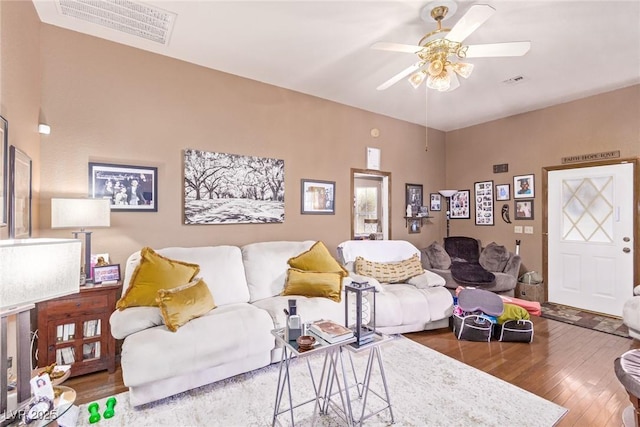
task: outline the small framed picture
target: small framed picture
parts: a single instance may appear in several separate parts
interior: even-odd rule
[[[534,184],[534,174],[529,174],[525,175],[514,176],[513,180],[514,189],[514,193],[513,195],[514,199],[533,198],[535,197]]]
[[[534,200],[515,200],[515,220],[534,220]]]
[[[441,211],[441,195],[438,193],[430,193],[430,210],[433,211]]]
[[[419,219],[413,219],[409,220],[409,234],[413,234],[420,233],[421,231],[421,220]]]
[[[495,186],[495,197],[496,201],[505,201],[510,200],[510,184],[499,184]]]
[[[326,181],[302,179],[301,182],[301,214],[335,214],[335,181]]]
[[[475,211],[475,225],[494,225],[494,198],[493,194],[494,188],[493,181],[484,181],[474,183]]]
[[[406,192],[405,207],[411,205],[411,210],[412,216],[417,216],[419,209],[423,204],[423,186],[420,184],[405,184]]]
[[[372,170],[380,170],[381,151],[379,148],[367,147],[366,155],[367,165],[367,169]]]
[[[470,219],[470,190],[460,190],[450,198],[450,219]]]
[[[417,216],[420,217],[428,217],[429,215],[428,207],[426,206],[421,206],[419,209]]]
[[[98,266],[94,267],[93,270],[94,284],[108,283],[113,283],[117,282],[121,279],[120,274],[120,264],[110,264],[112,265]]]

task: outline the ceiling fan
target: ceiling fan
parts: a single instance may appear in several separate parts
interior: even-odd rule
[[[431,18],[437,22],[437,29],[428,33],[415,45],[410,45],[386,42],[378,42],[370,47],[374,49],[417,54],[419,61],[377,86],[377,90],[385,90],[409,75],[408,81],[414,88],[418,88],[425,79],[428,87],[439,91],[450,91],[456,89],[460,84],[457,75],[467,78],[471,75],[474,65],[469,63],[457,62],[458,59],[486,57],[498,57],[521,56],[528,52],[531,45],[530,41],[511,42],[475,45],[463,45],[462,42],[488,19],[493,15],[495,9],[488,5],[472,5],[467,12],[452,28],[442,28],[442,22],[449,12],[454,13],[457,7],[452,0],[438,0],[428,4],[423,9],[421,15],[424,20]]]

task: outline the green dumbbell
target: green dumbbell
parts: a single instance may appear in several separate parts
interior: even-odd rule
[[[98,403],[94,402],[88,406],[88,410],[90,414],[89,421],[91,424],[96,423],[100,421],[101,417],[99,413],[99,407]]]
[[[107,410],[106,408],[103,414],[103,415],[105,419],[111,418],[115,415],[115,411],[114,408],[117,402],[115,397],[110,397],[106,402]]]

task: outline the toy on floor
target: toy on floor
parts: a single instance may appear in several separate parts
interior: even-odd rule
[[[98,403],[94,402],[88,406],[88,411],[90,412],[89,423],[94,424],[92,423],[96,423],[100,421],[101,417],[99,413],[99,407]]]
[[[115,415],[115,410],[114,408],[117,402],[115,397],[110,397],[106,402],[107,410],[106,408],[102,416],[106,419],[111,418]]]

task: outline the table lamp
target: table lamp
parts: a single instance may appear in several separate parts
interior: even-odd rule
[[[36,302],[42,301],[78,292],[79,284],[81,249],[81,242],[73,239],[54,239],[37,238],[33,239],[0,240],[0,316],[0,426],[12,421],[5,418],[12,412],[7,410],[8,366],[7,328],[9,316],[16,316],[16,328],[17,346],[16,351],[17,383],[16,391],[18,408],[30,398],[31,361],[30,342],[30,312]]]
[[[446,198],[447,205],[446,212],[446,222],[447,226],[446,231],[446,237],[449,237],[450,233],[450,198],[458,192],[458,190],[439,190],[439,192],[442,196]]]
[[[92,277],[91,270],[91,236],[92,232],[85,229],[88,227],[110,227],[110,199],[51,198],[51,228],[80,228],[80,230],[72,232],[73,236],[77,239],[79,234],[84,234],[85,238],[84,249],[84,265],[83,270],[86,281],[90,282]]]

